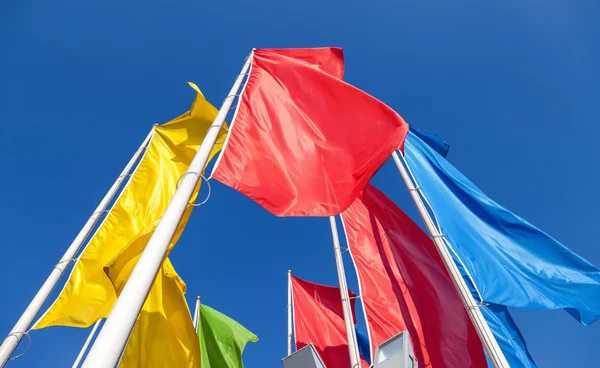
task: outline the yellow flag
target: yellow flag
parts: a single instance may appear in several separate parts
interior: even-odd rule
[[[104,270],[105,266],[114,266],[115,262],[125,259],[124,254],[137,255],[143,250],[176,190],[176,185],[179,178],[185,172],[218,112],[204,97],[197,87],[189,83],[198,92],[190,111],[161,126],[155,127],[153,136],[145,153],[131,179],[117,200],[110,212],[77,261],[67,283],[54,303],[36,324],[35,329],[58,325],[77,327],[88,327],[100,319],[107,317],[116,299],[116,290]],[[171,247],[175,244],[193,208],[189,206],[171,243]],[[216,144],[211,153],[210,159],[221,149],[222,144]],[[223,131],[217,141],[223,141]]]
[[[185,298],[185,284],[177,274],[167,258],[157,276],[131,334],[118,368],[163,368],[167,367],[188,368],[200,368],[200,352],[199,343]],[[115,279],[115,286],[120,285],[119,293],[126,280],[120,279]]]

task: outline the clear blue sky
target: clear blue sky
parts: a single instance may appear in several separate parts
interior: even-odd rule
[[[600,132],[597,109],[600,96],[600,4],[596,1],[543,0],[321,1],[124,1],[23,0],[0,3],[0,159],[3,167],[0,183],[0,241],[3,265],[0,269],[0,334],[6,334],[150,128],[188,110],[195,94],[185,83],[194,80],[216,106],[225,96],[251,47],[342,46],[346,51],[346,80],[384,101],[420,129],[443,136],[451,145],[449,159],[492,198],[543,229],[599,267],[600,257],[596,233],[599,207],[597,141]],[[188,301],[201,294],[204,302],[240,321],[259,336],[260,341],[247,347],[245,357],[246,367],[279,367],[286,348],[286,269],[314,282],[337,284],[327,218],[276,218],[239,193],[215,182],[210,202],[194,213],[171,259],[188,286]],[[584,328],[563,311],[513,311],[514,316],[539,367],[597,367],[600,323]],[[61,327],[32,332],[33,344],[28,354],[9,367],[65,367],[71,364],[89,331]],[[373,182],[415,219],[415,210],[394,167],[388,163]],[[350,287],[358,289],[347,258]]]

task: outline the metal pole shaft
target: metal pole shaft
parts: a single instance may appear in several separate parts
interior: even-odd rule
[[[111,187],[71,244],[60,260],[55,266],[46,280],[25,310],[0,347],[0,368],[4,366],[47,299],[59,280],[65,270],[76,255],[81,246],[105,211],[116,193],[126,179],[129,173],[148,144],[153,134],[154,129],[152,129]]]
[[[95,335],[98,328],[101,323],[102,320],[100,318],[94,325],[84,344],[81,349],[73,365],[72,364],[72,368],[77,368],[79,365],[91,341]]]
[[[239,88],[250,65],[252,58],[252,53],[245,62],[241,72],[235,80],[234,84],[225,100],[205,138],[191,163],[186,175],[183,176],[179,186],[137,263],[83,364],[83,368],[113,368],[117,363],[156,275],[166,255],[170,242],[173,237],[205,166],[209,156]]]
[[[470,291],[452,257],[442,239],[443,235],[439,232],[426,208],[424,203],[408,173],[396,150],[392,155],[397,167],[424,222],[426,227],[432,238],[447,270],[461,299],[489,357],[495,368],[508,368],[510,367],[491,330]]]
[[[199,320],[200,306],[200,296],[197,296],[196,301],[194,315],[193,320],[193,324],[196,331],[198,331],[198,326],[200,322]]]
[[[348,291],[339,239],[336,222],[334,216],[329,216],[332,235],[337,271],[338,275],[341,298],[346,332],[347,336],[351,368],[359,368],[361,363],[356,334],[354,326],[353,315]]]
[[[287,333],[288,331],[287,340],[288,345],[287,350],[288,356],[292,354],[293,347],[292,330],[292,307],[293,309],[291,278],[291,270],[287,270],[288,288],[288,292],[287,315]]]

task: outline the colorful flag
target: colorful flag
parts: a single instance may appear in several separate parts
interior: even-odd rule
[[[205,305],[200,305],[200,309],[198,321],[197,336],[200,342],[201,358],[201,368],[243,368],[242,355],[245,345],[249,342],[258,342],[258,337],[243,326],[237,322],[223,314]]]
[[[509,312],[507,307],[493,304],[488,304],[484,307],[480,308],[485,319],[511,368],[537,368],[529,352],[524,339]],[[493,368],[493,365],[489,361],[488,367]]]
[[[387,197],[371,185],[367,185],[360,196],[342,215],[351,254],[357,270],[361,293],[370,335],[373,354],[376,347],[406,329],[409,333],[414,353],[419,362],[419,366],[439,368],[482,367],[486,365],[486,359],[481,342],[458,295],[433,242],[422,230]]]
[[[509,364],[513,368],[535,368],[536,366],[527,348],[526,342],[511,316],[507,307],[494,304],[487,303],[480,308],[484,317]],[[419,131],[412,126],[410,131],[437,152],[444,157],[448,154],[449,145],[444,140],[437,136]],[[476,301],[481,301],[470,278],[454,254],[452,256],[463,278]],[[488,360],[488,367],[493,368],[492,363]]]
[[[341,299],[339,287],[333,287],[309,282],[293,276],[291,278],[293,300],[294,332],[296,349],[300,349],[312,343],[327,368],[350,368],[350,362],[347,336],[345,328]],[[355,299],[355,294],[349,290],[352,307],[354,323],[357,324],[354,313]],[[361,356],[361,367],[369,368],[369,363]]]
[[[176,272],[168,258],[163,264],[157,276],[131,333],[118,368],[162,368],[167,367],[196,368],[200,367],[200,349],[196,332],[193,324],[185,297],[186,285]],[[125,279],[117,283],[124,286]],[[117,294],[120,294],[121,289],[117,289]]]
[[[321,48],[317,49],[262,49],[254,52],[251,71],[222,154],[216,164],[212,177],[244,194],[277,216],[328,216],[338,214],[348,207],[375,173],[391,155],[394,149],[401,149],[409,127],[398,114],[378,100],[341,80],[343,72],[343,54],[340,48]]]
[[[414,134],[409,134],[406,143],[406,158],[409,167],[432,207],[444,235],[457,252],[471,275],[485,302],[512,307],[523,307],[535,309],[564,309],[585,326],[600,318],[600,270],[525,220],[512,213],[489,198],[453,166]]]
[[[118,255],[124,252],[134,255],[143,250],[176,190],[178,178],[187,171],[190,163],[217,113],[217,109],[207,101],[196,86],[191,84],[197,92],[195,100],[190,111],[163,125],[154,128],[154,134],[145,153],[133,175],[77,261],[66,284],[55,302],[36,324],[35,329],[58,325],[77,327],[88,327],[100,319],[107,317],[116,299],[115,289],[102,268],[114,262]],[[188,219],[192,209],[191,205],[187,210],[176,234],[171,243],[171,247],[175,244]],[[220,150],[221,145],[216,145],[211,152],[211,158]]]
[[[368,337],[361,333],[358,329],[359,328],[355,328],[355,333],[357,337],[357,343],[360,355],[369,365],[371,365],[371,361],[370,344]]]

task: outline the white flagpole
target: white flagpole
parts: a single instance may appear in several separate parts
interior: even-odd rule
[[[154,127],[147,136],[102,200],[85,224],[55,267],[23,313],[0,347],[0,368],[4,366],[17,346],[21,339],[28,331],[27,331],[36,316],[60,279],[63,273],[75,256],[82,245],[94,227],[98,219],[102,217],[114,196],[128,176],[129,173],[147,146],[154,132]]]
[[[288,345],[287,350],[288,356],[292,354],[293,349],[292,328],[292,307],[293,309],[291,278],[291,270],[287,271],[288,288],[288,292],[287,315],[287,332],[288,330],[287,341]]]
[[[200,322],[199,320],[200,306],[200,300],[201,300],[200,296],[197,296],[196,301],[194,314],[193,321],[194,327],[197,332],[198,330],[198,326]]]
[[[156,275],[166,255],[170,242],[173,237],[196,186],[208,161],[209,156],[227,115],[251,63],[253,51],[244,64],[240,74],[236,78],[234,84],[225,100],[205,138],[198,150],[187,171],[182,177],[179,186],[144,250],[90,351],[83,364],[83,368],[113,368],[117,363]]]
[[[78,368],[81,361],[91,341],[95,335],[98,328],[101,323],[102,320],[100,318],[94,325],[84,344],[81,349],[73,365],[72,364],[72,368]]]
[[[344,270],[343,261],[339,239],[335,217],[333,216],[329,216],[332,235],[337,271],[338,275],[341,298],[343,310],[345,326],[347,337],[351,368],[360,368],[361,363],[356,334],[355,331],[350,299]]]
[[[495,368],[511,368],[508,363],[481,311],[479,306],[473,297],[458,268],[454,262],[443,240],[443,234],[440,234],[417,191],[421,190],[414,186],[419,184],[413,182],[396,150],[392,155],[398,169],[422,218],[431,237],[434,242],[447,270],[450,275],[455,287],[459,294],[473,324],[492,363]]]

